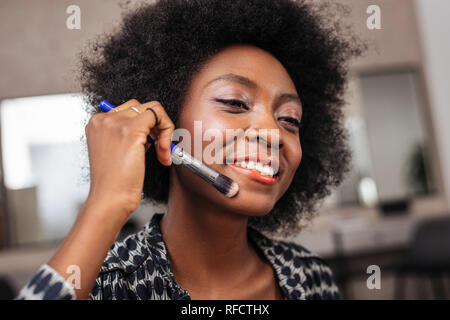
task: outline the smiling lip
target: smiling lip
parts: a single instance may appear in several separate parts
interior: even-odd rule
[[[278,176],[271,177],[267,175],[264,175],[256,171],[244,168],[237,165],[231,164],[228,165],[232,167],[232,168],[240,173],[245,175],[254,180],[262,183],[268,185],[272,185],[276,183],[278,179]]]
[[[259,162],[263,164],[263,165],[267,165],[273,168],[274,172],[274,174],[276,174],[280,171],[279,162],[278,158],[274,156],[268,156],[267,154],[261,153],[256,153],[252,154],[244,155],[239,155],[235,156],[232,162],[230,161],[226,162],[229,164],[234,164],[238,162],[246,161],[246,162],[250,161]],[[241,169],[243,167],[237,166]]]

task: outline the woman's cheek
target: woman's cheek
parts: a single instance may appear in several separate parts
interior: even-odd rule
[[[226,139],[229,139],[233,136],[234,132],[233,130],[239,129],[239,125],[238,121],[228,121],[225,119],[217,117],[211,117],[203,122],[203,131],[202,133],[203,137],[207,137],[207,141],[203,141],[203,151],[208,145],[208,150],[214,149],[217,150],[222,150],[224,157],[231,149],[236,147]]]
[[[294,160],[296,164],[296,168],[295,171],[296,171],[300,164],[302,159],[302,149],[300,144],[299,146],[296,150],[294,156]]]
[[[296,147],[291,148],[287,153],[287,159],[289,164],[291,180],[289,181],[292,181],[292,179],[299,167],[302,159],[302,150],[301,146],[297,141],[298,146]]]

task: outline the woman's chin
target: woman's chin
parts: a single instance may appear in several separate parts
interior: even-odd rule
[[[230,211],[240,214],[248,216],[263,216],[269,213],[273,208],[276,202],[270,194],[265,194],[257,192],[251,192],[244,189],[240,189],[238,193],[235,197],[231,198],[223,198],[221,205],[222,207],[226,208]]]

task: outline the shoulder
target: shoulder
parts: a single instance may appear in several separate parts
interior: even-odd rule
[[[122,240],[114,242],[107,254],[101,267],[100,273],[106,273],[115,270],[125,273],[131,273],[139,269],[144,264],[149,261],[153,261],[155,264],[164,266],[168,264],[166,250],[159,227],[158,222],[161,216],[160,214],[155,214],[153,218],[138,232],[129,236]]]
[[[295,270],[301,270],[304,276],[301,282],[305,292],[305,299],[339,299],[339,292],[332,269],[327,261],[320,255],[312,251],[297,243],[290,241],[276,240],[272,240],[274,243],[274,252],[284,269],[285,268],[289,268],[291,272],[295,272]]]
[[[91,292],[90,298],[106,300],[111,299],[157,299],[161,297],[166,297],[168,293],[166,289],[168,275],[167,268],[168,262],[163,248],[157,235],[149,236],[147,228],[141,231],[113,244],[107,254],[102,265],[94,287]]]
[[[339,292],[332,269],[327,261],[320,255],[295,242],[291,241],[270,238],[258,232],[252,232],[254,235],[261,249],[265,252],[281,279],[281,283],[285,285],[287,290],[293,293],[293,298],[316,299],[339,299]]]
[[[114,270],[119,270],[125,273],[129,273],[132,272],[142,264],[150,255],[149,247],[146,241],[144,229],[140,232],[130,235],[123,240],[114,242],[107,254],[104,261],[103,265],[101,266],[100,273],[108,272]]]

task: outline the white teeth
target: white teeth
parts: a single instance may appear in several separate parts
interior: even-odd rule
[[[245,162],[247,161],[238,161],[234,164],[241,167],[260,172],[262,174],[267,175],[272,177],[274,174],[274,169],[271,167],[267,165],[263,165],[262,163],[249,160],[251,161]]]
[[[264,165],[261,171],[260,169],[260,173],[261,173],[265,175],[267,175],[267,167],[265,166]]]
[[[262,174],[267,175],[273,177],[275,173],[275,169],[268,165],[264,165],[260,162],[249,160],[248,162],[244,161],[236,161],[234,164],[241,167],[260,172]]]
[[[262,172],[263,167],[262,163],[258,162],[257,162],[255,166],[255,170],[260,171],[258,172]]]

